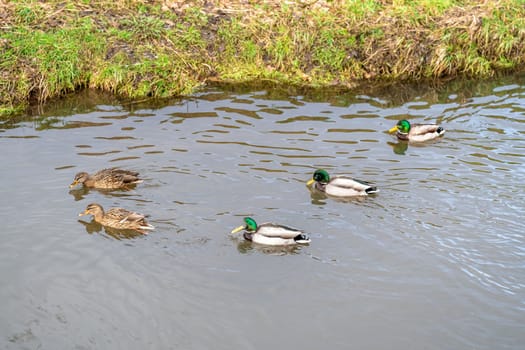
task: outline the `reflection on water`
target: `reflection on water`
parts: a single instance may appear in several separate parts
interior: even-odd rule
[[[301,249],[308,245],[289,246],[266,246],[244,240],[241,235],[238,239],[237,248],[238,252],[244,254],[248,254],[254,252],[259,252],[264,254],[273,255],[277,255],[300,254]]]
[[[394,153],[399,155],[403,155],[406,153],[409,144],[408,141],[399,140],[396,142],[387,142],[387,144],[391,146],[393,150]]]
[[[191,97],[161,101],[125,101],[89,90],[36,108],[28,114],[0,122],[3,227],[0,254],[0,276],[7,282],[0,292],[5,304],[0,322],[0,348],[185,348],[254,349],[277,346],[309,349],[354,347],[358,348],[521,349],[524,343],[523,320],[525,309],[525,239],[523,234],[525,155],[525,89],[522,76],[484,82],[457,82],[444,85],[367,86],[355,91],[320,91],[261,86],[211,88]],[[313,240],[309,245],[294,247],[263,247],[228,233],[245,213],[305,230]],[[94,222],[79,221],[76,216],[92,201],[107,207],[119,206],[148,214],[156,230],[147,235],[108,229]],[[305,186],[317,167],[372,182],[381,190],[377,195],[336,200]],[[114,166],[135,169],[146,181],[124,192],[67,188],[76,173],[86,169],[93,171]],[[404,117],[419,123],[440,123],[447,131],[443,138],[426,144],[407,144],[386,131]]]
[[[366,201],[370,201],[369,197],[374,197],[377,195],[376,193],[365,196],[340,197],[336,196],[331,196],[323,192],[318,190],[313,186],[309,188],[310,192],[311,203],[317,205],[324,205],[329,200],[344,203],[365,203]]]
[[[87,222],[83,220],[78,220],[78,222],[84,225],[85,229],[88,234],[98,233],[103,232],[109,236],[118,240],[125,239],[131,239],[139,237],[145,234],[133,230],[125,229],[117,229],[109,227],[103,226],[93,220],[91,222]]]
[[[119,197],[134,196],[134,193],[126,193],[134,190],[137,186],[136,184],[132,184],[125,187],[127,188],[111,189],[89,188],[85,186],[79,186],[76,188],[70,190],[69,193],[74,199],[76,201],[80,201],[85,199],[90,192],[98,192],[107,196]]]

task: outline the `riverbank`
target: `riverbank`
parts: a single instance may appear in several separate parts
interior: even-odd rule
[[[324,86],[354,87],[362,81],[391,80],[449,79],[459,77],[488,77],[498,73],[523,70],[525,63],[525,5],[524,0],[478,1],[441,0],[430,2],[425,0],[403,1],[267,1],[195,1],[190,4],[176,1],[99,1],[95,3],[66,1],[34,2],[24,0],[15,2],[0,1],[0,115],[8,115],[24,109],[29,103],[45,101],[82,88],[95,88],[132,98],[165,97],[187,94],[210,82],[241,82],[267,80],[278,83],[317,87]]]

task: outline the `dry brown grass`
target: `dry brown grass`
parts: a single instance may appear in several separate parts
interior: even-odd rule
[[[32,2],[28,0],[15,2],[1,0],[0,5],[0,54],[5,59],[0,64],[0,111],[8,113],[33,99],[42,102],[52,97],[87,86],[131,97],[163,97],[189,93],[210,81],[223,82],[270,81],[286,84],[317,86],[333,85],[351,87],[365,80],[393,80],[447,79],[457,77],[487,77],[502,71],[514,71],[523,69],[525,57],[525,4],[523,0],[475,1],[438,0],[390,1],[242,1],[199,0],[195,1],[112,1],[102,0],[86,3],[67,1]]]

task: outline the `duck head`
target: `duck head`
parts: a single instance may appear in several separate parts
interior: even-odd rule
[[[79,184],[82,184],[89,179],[89,174],[85,172],[80,172],[76,174],[74,180],[70,185],[69,187],[72,188]]]
[[[328,172],[323,169],[319,169],[315,171],[312,177],[307,183],[308,186],[312,184],[314,182],[318,182],[324,184],[328,183],[330,181],[330,177],[328,173]]]
[[[257,224],[255,220],[250,217],[245,217],[244,219],[245,225],[240,226],[231,231],[232,234],[238,232],[242,230],[247,230],[245,231],[253,232],[257,231]]]
[[[400,120],[395,126],[390,129],[389,128],[389,133],[398,132],[402,133],[403,134],[408,134],[411,128],[410,122],[404,119],[402,120]]]
[[[103,215],[104,213],[102,206],[99,206],[101,205],[94,203],[90,203],[83,212],[79,213],[79,216],[87,215],[91,215],[90,214],[96,217]]]

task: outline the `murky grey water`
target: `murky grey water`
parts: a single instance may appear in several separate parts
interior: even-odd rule
[[[264,347],[306,349],[521,349],[525,347],[525,239],[524,235],[525,117],[525,87],[522,76],[484,83],[447,85],[438,89],[419,86],[366,90],[351,94],[302,94],[273,89],[237,91],[213,90],[153,108],[139,104],[121,104],[109,97],[87,92],[58,102],[34,114],[0,125],[1,200],[0,287],[0,349],[260,349]],[[77,215],[89,202],[98,202],[105,207],[121,206],[147,214],[158,229],[146,237],[113,236],[97,225],[79,222]],[[246,214],[261,222],[272,221],[304,229],[312,237],[311,245],[285,249],[270,249],[252,245],[228,234]],[[382,192],[363,200],[339,201],[312,196],[304,185],[317,167],[375,182]],[[147,181],[128,192],[70,191],[68,186],[76,172],[97,170],[112,165],[140,171]],[[405,114],[415,122],[439,122],[448,130],[442,140],[422,146],[400,144],[385,132]]]

